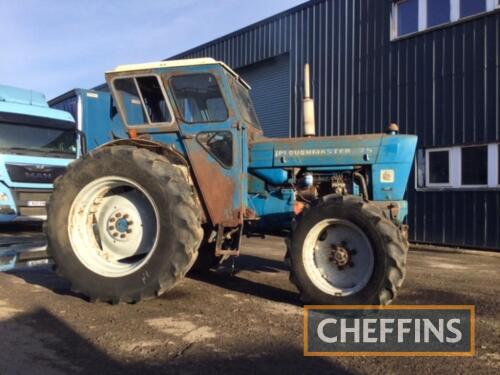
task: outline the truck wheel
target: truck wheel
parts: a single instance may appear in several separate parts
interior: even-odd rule
[[[386,216],[384,212],[374,205],[353,197],[339,197],[328,201],[324,201],[308,210],[297,218],[288,248],[288,253],[291,269],[290,277],[299,290],[304,303],[325,304],[389,304],[394,298],[398,289],[402,284],[405,274],[406,257],[408,249],[407,242],[403,239],[399,230]]]
[[[169,162],[166,158],[147,150],[129,146],[111,146],[93,152],[84,158],[73,162],[64,176],[57,181],[49,203],[46,230],[48,238],[48,252],[53,257],[60,275],[70,280],[73,291],[84,294],[92,300],[100,300],[113,303],[128,302],[133,303],[157,296],[172,288],[186,273],[194,262],[203,233],[193,191],[180,169]]]

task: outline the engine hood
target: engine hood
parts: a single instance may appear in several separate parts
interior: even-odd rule
[[[406,135],[368,134],[347,136],[298,138],[268,138],[262,137],[258,138],[251,144],[250,163],[250,168],[291,167],[317,166],[366,165],[380,163],[410,163],[413,159],[417,140],[417,136]]]

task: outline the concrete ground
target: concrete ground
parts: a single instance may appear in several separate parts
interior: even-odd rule
[[[93,304],[70,292],[66,281],[57,277],[48,267],[0,274],[0,374],[66,374],[70,373],[119,374],[198,374],[242,373],[305,374],[440,374],[500,374],[500,257],[420,251],[410,251],[408,263],[408,276],[395,304],[475,304],[477,313],[476,356],[472,358],[452,357],[339,357],[311,358],[303,356],[303,311],[296,291],[288,280],[288,274],[282,261],[285,249],[282,238],[245,238],[243,253],[236,265],[240,271],[234,276],[218,274],[186,279],[171,292],[157,299],[134,305],[113,306],[102,303]],[[42,233],[10,231],[0,228],[0,246],[23,238],[29,242],[43,240]]]

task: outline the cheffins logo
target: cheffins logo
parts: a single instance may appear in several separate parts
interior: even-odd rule
[[[447,306],[434,305],[416,306],[304,306],[304,355],[309,356],[365,356],[370,355],[393,356],[474,356],[475,322],[475,307],[470,305],[458,306],[451,305]]]

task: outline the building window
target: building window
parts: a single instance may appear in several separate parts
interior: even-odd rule
[[[500,144],[498,145],[497,146],[497,169],[496,167],[497,173],[497,185],[500,185]],[[498,3],[500,4],[500,0],[499,1]]]
[[[500,145],[496,143],[485,145],[459,146],[444,148],[434,148],[423,150],[418,150],[417,154],[416,177],[416,187],[424,189],[427,188],[498,188],[500,185]]]
[[[394,0],[392,12],[392,37],[395,38],[411,34],[437,26],[459,21],[461,19],[497,9],[500,7],[500,0]]]
[[[446,23],[450,21],[451,13],[451,5],[450,0],[435,0],[427,2],[427,27],[431,27]]]
[[[445,150],[427,150],[428,165],[427,176],[428,176],[427,185],[450,185],[450,149]]]
[[[413,33],[419,30],[419,0],[405,0],[397,3],[397,25],[398,35],[404,35],[408,34]]]
[[[460,17],[465,17],[480,13],[486,11],[486,0],[461,0],[460,3]]]
[[[487,185],[488,181],[488,153],[487,146],[464,147],[461,151],[461,173],[462,185],[466,186]]]

